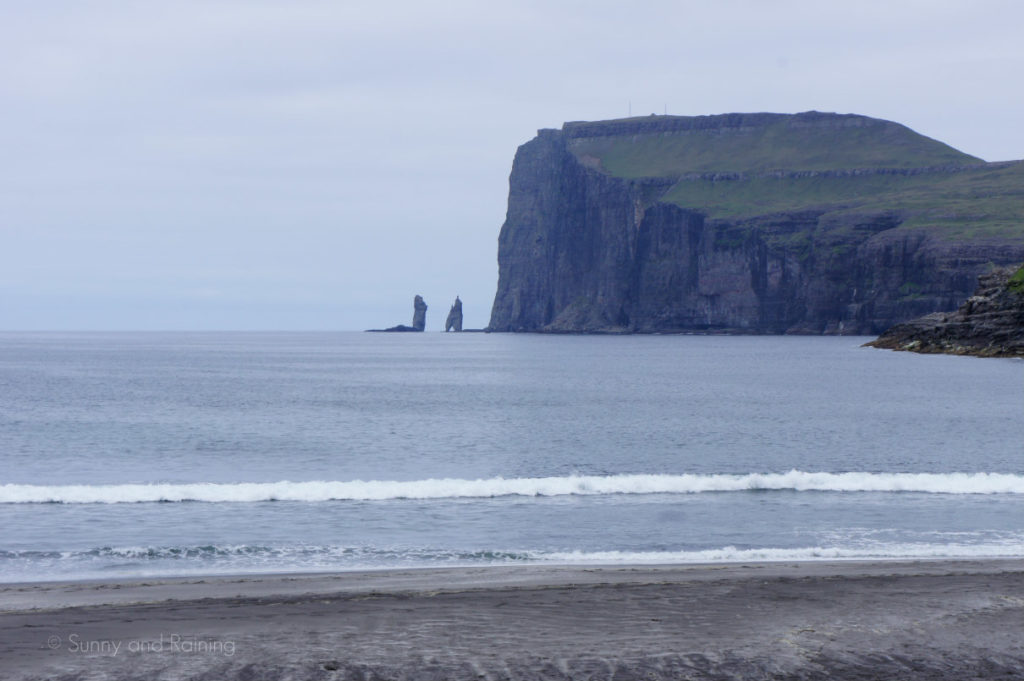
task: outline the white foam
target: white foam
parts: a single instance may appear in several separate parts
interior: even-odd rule
[[[194,501],[215,503],[222,502],[303,501],[480,498],[510,496],[620,495],[631,494],[682,494],[766,490],[853,492],[910,492],[944,494],[1024,494],[1024,476],[998,473],[873,473],[861,472],[829,473],[792,470],[786,473],[770,473],[698,475],[637,474],[632,475],[547,477],[542,478],[434,479],[407,481],[311,481],[303,482],[71,485],[40,485],[10,484],[0,485],[0,503],[122,503]]]
[[[737,563],[743,564],[800,561],[963,559],[1024,558],[1024,536],[1017,534],[1000,541],[974,544],[908,543],[881,543],[858,546],[823,546],[788,548],[767,547],[742,549],[731,546],[702,550],[656,551],[474,551],[415,549],[376,549],[369,547],[323,546],[260,546],[236,545],[164,547],[131,546],[66,552],[0,551],[0,582],[30,582],[56,579],[108,579],[120,577],[182,576],[192,574],[248,574],[416,568],[421,567],[468,567],[484,565],[532,565],[549,564],[572,565],[655,565]]]
[[[565,552],[531,553],[530,558],[537,561],[573,564],[654,564],[804,561],[979,558],[1018,558],[1024,556],[1024,544],[1019,539],[1013,542],[991,544],[879,544],[853,548],[845,547],[762,548],[742,549],[731,546],[716,549],[685,551],[651,551],[629,552],[625,551]]]

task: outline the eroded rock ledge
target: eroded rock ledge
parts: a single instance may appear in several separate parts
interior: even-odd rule
[[[995,357],[1024,357],[1024,267],[1015,270],[1011,268],[1000,269],[979,277],[979,288],[957,311],[950,313],[934,313],[894,326],[877,339],[867,345],[879,348],[927,353],[938,353]]]

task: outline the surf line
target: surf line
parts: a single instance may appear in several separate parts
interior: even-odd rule
[[[239,503],[273,501],[319,502],[323,501],[478,498],[513,496],[545,497],[574,495],[689,494],[717,492],[784,491],[923,493],[938,494],[1024,494],[1024,476],[1004,473],[937,473],[809,472],[793,470],[785,473],[712,474],[627,474],[604,476],[563,476],[559,477],[466,479],[444,478],[404,481],[381,480],[211,483],[148,483],[81,485],[48,485],[10,484],[0,485],[0,503],[36,503],[99,504],[165,502]]]

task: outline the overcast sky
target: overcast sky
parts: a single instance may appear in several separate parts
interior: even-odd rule
[[[411,322],[413,295],[422,294],[430,306],[427,329],[440,329],[456,293],[464,299],[467,327],[486,326],[495,289],[497,237],[506,209],[507,181],[515,149],[544,127],[655,112],[688,115],[759,111],[792,112],[812,110],[858,113],[897,121],[987,161],[1024,158],[1024,39],[1024,3],[1014,0],[748,1],[424,2],[279,0],[138,2],[0,0],[0,329],[359,329]]]

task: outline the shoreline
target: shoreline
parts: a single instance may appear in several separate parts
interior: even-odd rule
[[[978,574],[1019,570],[1024,574],[1024,556],[1016,557],[926,557],[793,559],[680,563],[529,563],[438,566],[411,566],[301,571],[171,574],[133,576],[62,578],[34,581],[0,582],[0,614],[14,611],[40,609],[30,606],[31,600],[40,597],[47,599],[58,593],[79,595],[83,600],[69,597],[49,607],[72,607],[129,603],[124,594],[171,594],[173,600],[191,600],[208,597],[200,594],[234,584],[255,595],[296,594],[304,588],[313,593],[335,589],[347,594],[370,590],[387,594],[398,589],[435,592],[440,588],[462,590],[508,585],[551,586],[585,583],[614,583],[635,581],[638,575],[666,574],[676,579],[702,579],[723,574],[738,578],[758,569],[758,575],[774,577],[793,576],[875,576],[885,574],[947,574],[955,567],[964,567]],[[109,594],[111,601],[101,597],[83,598],[84,593]],[[592,579],[584,575],[601,575]]]
[[[276,678],[591,678],[792,679],[834,678],[967,679],[1024,673],[1024,644],[1018,639],[1024,615],[1024,559],[924,559],[920,560],[802,561],[665,565],[528,565],[42,582],[0,584],[0,666],[11,679],[54,678]]]

